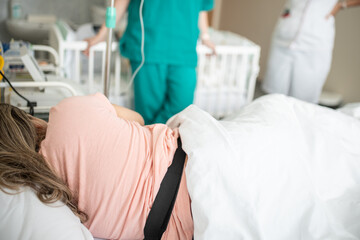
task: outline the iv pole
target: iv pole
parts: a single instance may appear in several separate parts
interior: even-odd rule
[[[104,95],[109,98],[109,90],[110,70],[111,49],[112,41],[112,36],[113,28],[115,28],[116,22],[116,10],[114,7],[114,0],[111,0],[111,6],[107,7],[106,14],[106,26],[108,29],[108,34],[106,48],[106,56],[104,82]]]

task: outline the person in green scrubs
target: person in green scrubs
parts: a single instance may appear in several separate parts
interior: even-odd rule
[[[145,33],[145,41],[144,46],[145,62],[134,79],[134,91],[135,111],[139,112],[145,120],[145,124],[164,123],[172,116],[193,103],[196,81],[197,54],[196,49],[197,41],[200,36],[204,44],[208,46],[215,52],[215,48],[209,38],[206,11],[213,9],[213,0],[145,0],[142,11]],[[120,48],[121,54],[129,59],[134,72],[142,61],[141,48],[141,41],[142,37],[139,11],[141,0],[116,0],[115,5],[117,13],[117,22],[127,9],[128,13],[128,24],[124,34],[120,41]],[[95,37],[88,39],[88,48],[105,39],[107,31],[104,24]]]

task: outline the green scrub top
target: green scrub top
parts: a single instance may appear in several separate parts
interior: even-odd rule
[[[144,50],[146,63],[161,63],[179,65],[196,66],[197,62],[196,45],[199,34],[198,21],[200,11],[210,11],[213,7],[213,0],[144,0],[143,11],[143,17],[145,32],[145,41]],[[133,61],[141,62],[141,30],[139,14],[140,0],[131,0],[128,7],[128,25],[124,34],[120,42],[120,50],[122,55]]]

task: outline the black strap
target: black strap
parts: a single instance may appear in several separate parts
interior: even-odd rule
[[[185,161],[186,153],[182,150],[180,136],[178,139],[178,147],[175,153],[172,164],[169,167],[161,183],[160,188],[158,192],[152,207],[149,214],[145,225],[144,232],[145,240],[160,240],[163,234],[167,227],[174,205],[177,195],[180,184]]]

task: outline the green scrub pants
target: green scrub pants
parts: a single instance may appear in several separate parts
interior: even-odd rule
[[[196,87],[196,72],[195,67],[191,67],[187,66],[151,63],[145,63],[136,76],[134,80],[134,92],[135,110],[142,115],[145,121],[145,124],[164,123],[171,117],[184,109],[188,106],[193,103],[195,87]],[[140,63],[131,61],[131,65],[133,73]]]

